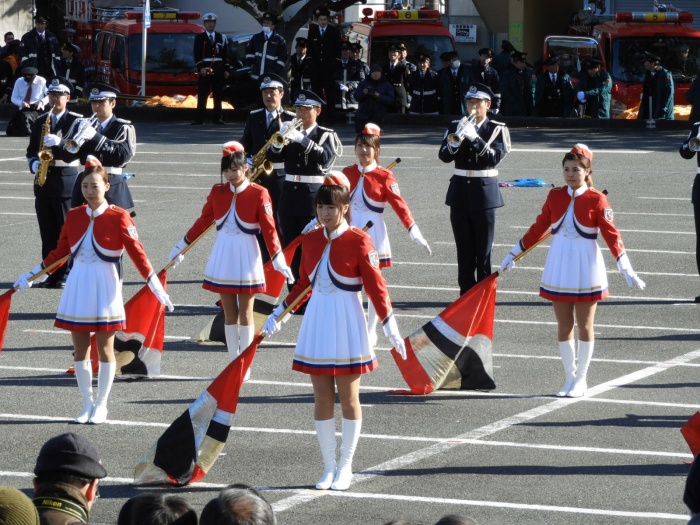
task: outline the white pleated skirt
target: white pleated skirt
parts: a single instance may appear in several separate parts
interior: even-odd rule
[[[390,244],[383,213],[374,212],[370,210],[363,204],[356,203],[353,198],[353,207],[351,211],[352,221],[352,225],[360,229],[364,228],[368,221],[372,221],[373,225],[367,232],[370,236],[377,252],[379,256],[380,267],[388,267],[392,265]]]
[[[203,288],[216,293],[231,294],[253,294],[265,292],[265,281],[261,254],[257,240],[255,236],[243,232],[227,221],[219,232],[216,239],[206,267]]]

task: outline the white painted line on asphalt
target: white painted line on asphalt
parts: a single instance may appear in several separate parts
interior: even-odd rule
[[[616,211],[613,213],[617,216],[618,215],[633,215],[652,216],[675,217],[694,217],[694,214],[685,214],[663,213],[657,213],[635,212],[620,212]]]
[[[367,493],[332,491],[318,491],[332,497],[340,497],[358,499],[375,499],[391,501],[402,501],[414,503],[423,503],[445,505],[454,505],[525,510],[591,515],[642,518],[649,519],[688,520],[688,515],[678,514],[595,509],[579,507],[570,507],[491,501],[471,500],[465,500],[449,498],[435,498],[410,495],[410,496]],[[282,502],[278,502],[272,505],[274,510],[278,513],[277,506]]]
[[[163,189],[184,190],[189,191],[193,190],[200,191],[205,191],[210,189],[211,185],[209,185],[198,187],[180,187],[168,185],[161,186],[151,185],[146,186],[136,185],[130,183],[128,188],[135,189]]]
[[[32,197],[12,196],[0,196],[0,199],[13,200],[34,200],[35,198],[36,197]]]
[[[512,148],[509,152],[538,153],[568,153],[570,149],[546,148]],[[641,150],[609,149],[603,150],[596,150],[596,153],[605,154],[644,154],[653,153],[653,151]]]
[[[4,215],[23,216],[36,216],[36,214],[34,213],[20,213],[4,212],[0,212],[0,215]]]
[[[14,157],[10,158],[0,158],[0,161],[25,161],[27,160],[26,157]],[[15,150],[9,150],[12,151],[17,151]]]
[[[649,197],[639,196],[638,199],[647,200],[666,200],[685,201],[689,201],[688,197]]]

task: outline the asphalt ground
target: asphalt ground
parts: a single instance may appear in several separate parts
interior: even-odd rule
[[[113,523],[125,499],[148,490],[183,493],[198,511],[225,485],[239,481],[262,489],[283,524],[381,524],[399,518],[430,525],[447,512],[471,516],[481,524],[591,524],[684,523],[688,516],[681,498],[691,454],[678,429],[700,406],[697,395],[700,348],[699,306],[692,301],[700,292],[694,252],[695,244],[690,193],[697,163],[682,160],[677,151],[686,132],[678,130],[619,130],[513,129],[513,149],[499,167],[501,182],[530,177],[561,185],[561,158],[576,141],[586,142],[594,151],[594,185],[607,191],[634,268],[649,285],[644,292],[628,288],[605,247],[611,294],[598,308],[595,352],[589,376],[589,397],[578,399],[553,398],[564,378],[556,344],[556,325],[550,304],[537,296],[546,247],[539,248],[499,279],[493,347],[497,388],[494,392],[440,391],[424,397],[398,396],[387,391],[405,386],[382,335],[378,346],[379,370],[362,378],[363,429],[354,463],[355,480],[347,493],[311,490],[323,469],[312,422],[312,390],[307,376],[291,371],[291,358],[300,320],[294,318],[257,352],[250,381],[244,385],[231,435],[222,455],[203,483],[183,488],[144,488],[130,485],[137,460],[228,362],[224,345],[197,345],[188,340],[212,318],[215,296],[201,288],[201,279],[214,235],[208,236],[169,275],[168,290],[177,310],[168,315],[161,378],[116,382],[109,402],[109,422],[101,426],[78,426],[70,423],[82,406],[74,378],[63,373],[72,362],[70,334],[52,327],[60,291],[35,289],[14,295],[4,348],[0,355],[0,482],[31,492],[32,471],[40,446],[53,435],[72,430],[90,437],[102,451],[108,472],[92,516],[92,523]],[[412,242],[390,209],[386,214],[396,265],[385,272],[402,334],[407,336],[457,298],[455,254],[444,198],[452,167],[438,162],[437,152],[444,128],[393,125],[384,133],[381,161],[404,160],[395,170],[402,191],[434,253],[430,258]],[[138,232],[155,267],[164,267],[171,250],[197,216],[211,185],[219,180],[220,144],[241,136],[242,124],[194,129],[184,122],[137,123],[138,150],[128,169],[138,175],[129,182],[137,203]],[[0,291],[39,262],[40,243],[33,205],[32,182],[24,157],[27,139],[1,137],[0,148]],[[548,188],[502,188],[506,206],[498,210],[493,262],[496,266],[538,214]],[[127,260],[124,278],[125,301],[145,284]],[[346,150],[335,166],[341,167],[354,162],[351,127],[337,127]]]

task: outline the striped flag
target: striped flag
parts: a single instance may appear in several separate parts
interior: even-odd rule
[[[0,295],[0,351],[2,350],[6,333],[9,317],[12,296],[16,289],[12,288]]]
[[[411,391],[396,391],[394,393],[424,395],[438,389],[491,390],[497,388],[493,377],[492,348],[496,287],[498,274],[494,273],[478,283],[442,312],[411,335],[405,339],[407,359],[403,360],[396,351],[392,349],[392,354],[403,376]]]
[[[688,445],[694,457],[696,457],[700,451],[700,412],[696,412],[693,416],[692,415],[680,430]]]

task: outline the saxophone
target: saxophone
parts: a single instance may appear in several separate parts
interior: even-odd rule
[[[48,169],[50,164],[54,157],[50,147],[44,145],[44,137],[50,133],[51,117],[51,111],[50,109],[46,116],[45,122],[42,128],[42,132],[40,138],[40,149],[38,153],[38,157],[40,162],[40,165],[36,175],[35,182],[38,186],[42,186],[46,183]]]

